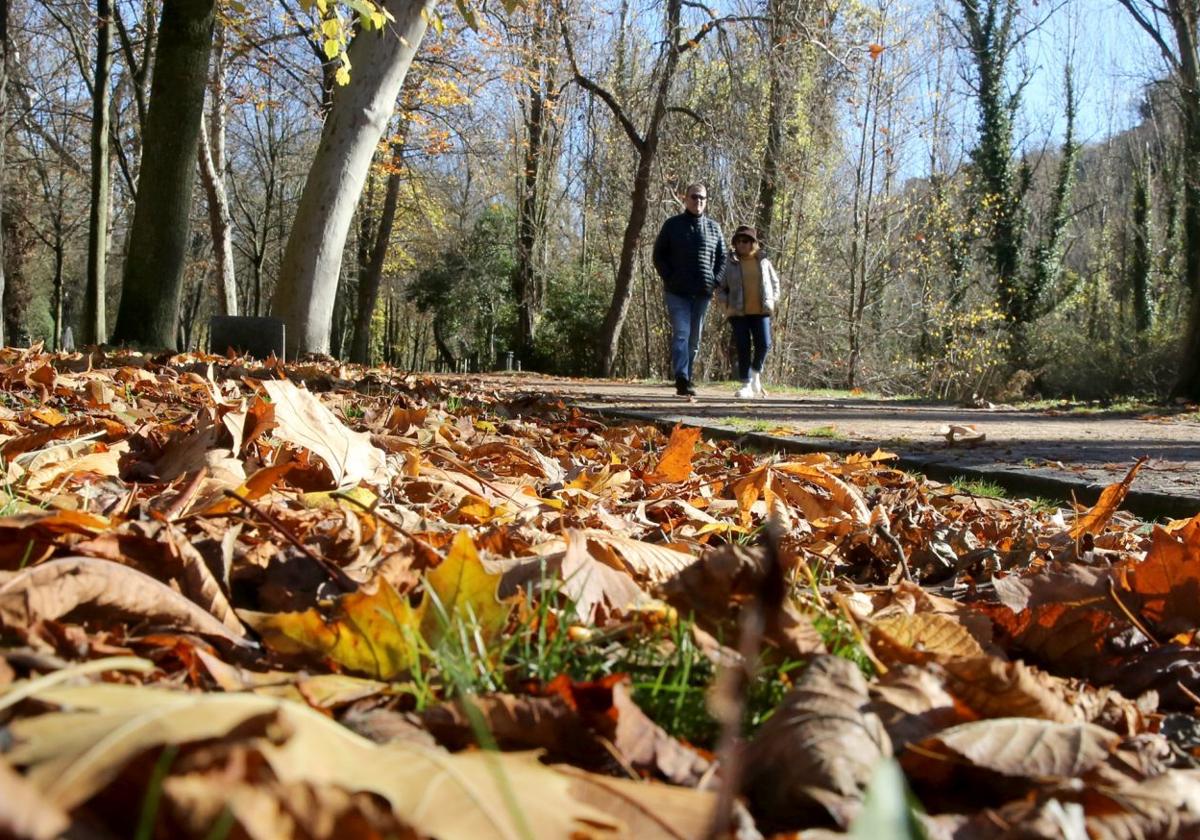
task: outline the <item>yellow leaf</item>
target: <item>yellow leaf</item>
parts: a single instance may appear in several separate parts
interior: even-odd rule
[[[321,30],[326,38],[336,40],[341,31],[341,26],[340,21],[335,18],[330,18],[323,21],[321,25]],[[326,52],[331,59],[336,53],[329,55],[328,42],[326,44]]]
[[[338,68],[335,74],[336,83],[340,86],[344,86],[348,84],[350,80],[350,74],[346,67],[343,66]]]
[[[335,509],[340,505],[353,510],[361,511],[374,505],[378,498],[372,491],[364,487],[356,487],[344,492],[334,491],[321,491],[302,494],[299,500],[304,507],[312,509]]]
[[[338,42],[333,39],[328,39],[324,41],[323,48],[325,56],[331,60],[337,57],[340,51]]]
[[[240,616],[260,634],[268,647],[284,654],[318,654],[356,672],[380,680],[396,679],[416,665],[419,654],[417,639],[423,609],[415,609],[385,579],[379,578],[374,590],[361,589],[338,598],[328,617],[316,608],[300,612],[269,614],[244,611]]]
[[[456,534],[446,558],[426,576],[427,594],[421,605],[422,616],[421,627],[424,637],[433,645],[443,636],[450,621],[457,617],[477,625],[486,641],[500,632],[507,621],[510,605],[496,599],[496,592],[500,577],[484,569],[470,533],[465,528]],[[435,600],[435,606],[430,610],[430,600]]]

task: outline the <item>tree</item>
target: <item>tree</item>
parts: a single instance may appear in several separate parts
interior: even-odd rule
[[[513,274],[512,289],[519,310],[516,353],[527,367],[533,360],[537,329],[545,299],[547,283],[544,266],[538,265],[537,252],[541,238],[544,234],[549,175],[553,170],[552,144],[554,132],[554,110],[560,94],[556,79],[559,57],[555,53],[555,42],[551,21],[554,10],[548,2],[537,2],[530,10],[530,16],[526,25],[512,28],[515,49],[518,53],[519,84],[523,129],[522,170],[518,176],[517,231],[517,263]]]
[[[213,52],[211,95],[211,117],[206,119],[202,109],[198,155],[199,169],[205,191],[216,266],[220,314],[227,315],[238,315],[237,294],[232,237],[232,224],[228,196],[225,186],[226,154],[225,79],[225,26],[219,24]]]
[[[1196,400],[1200,399],[1200,52],[1197,47],[1200,42],[1200,2],[1196,0],[1120,0],[1121,4],[1154,41],[1170,70],[1178,91],[1181,128],[1180,146],[1182,150],[1184,279],[1191,296],[1178,373],[1173,389],[1173,395]]]
[[[564,42],[576,83],[605,103],[621,126],[635,151],[636,163],[632,184],[629,214],[623,235],[612,298],[599,332],[597,374],[611,377],[615,365],[624,324],[632,297],[635,265],[650,203],[650,189],[665,117],[672,109],[669,104],[670,91],[681,56],[699,45],[706,35],[726,23],[745,19],[733,16],[719,18],[712,16],[689,38],[681,38],[681,15],[683,0],[667,0],[665,15],[666,38],[655,71],[657,77],[644,130],[639,130],[628,110],[612,93],[581,71],[564,21],[562,27]]]
[[[0,3],[0,301],[4,300],[6,291],[5,256],[5,243],[3,217],[4,191],[4,172],[8,118],[7,101],[8,73],[7,75],[9,38],[8,33],[9,5],[6,0]],[[0,346],[5,344],[4,318],[0,316]]]
[[[110,0],[96,0],[96,51],[92,89],[93,104],[91,134],[91,180],[87,270],[82,337],[83,343],[100,344],[107,338],[106,289],[109,212],[110,204],[110,153],[109,146],[111,93],[110,84],[112,53],[112,10]]]
[[[271,310],[287,324],[288,353],[328,352],[333,311],[346,239],[376,146],[387,126],[411,61],[424,35],[433,0],[387,0],[381,5],[395,19],[379,32],[361,32],[349,46],[349,58],[355,68],[348,85],[337,91],[291,227]]]
[[[1028,360],[1027,326],[1053,306],[1052,286],[1059,274],[1063,233],[1069,216],[1074,171],[1078,150],[1073,133],[1076,101],[1070,69],[1066,73],[1066,132],[1055,188],[1046,222],[1046,232],[1027,260],[1028,209],[1025,201],[1032,185],[1033,171],[1027,159],[1016,159],[1012,126],[1027,78],[1010,87],[1007,76],[1013,54],[1026,33],[1015,28],[1020,5],[1018,0],[957,0],[963,17],[959,31],[971,56],[974,74],[972,84],[979,112],[978,143],[972,155],[979,182],[983,212],[989,223],[988,250],[995,276],[998,303],[1005,316],[1010,336],[1010,357],[1015,366],[1023,366]]]
[[[215,0],[173,0],[163,3],[143,146],[154,152],[143,157],[125,267],[121,300],[113,340],[157,347],[175,347],[177,320],[189,230],[193,180],[196,167],[214,21]]]

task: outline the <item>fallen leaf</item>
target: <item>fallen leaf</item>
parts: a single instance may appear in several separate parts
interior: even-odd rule
[[[1124,500],[1134,479],[1147,459],[1138,460],[1122,480],[1105,488],[1096,504],[1084,514],[1080,515],[1069,533],[1072,538],[1078,539],[1085,534],[1097,534],[1101,532],[1113,514]]]
[[[351,431],[309,391],[298,388],[290,382],[279,380],[265,380],[262,384],[272,401],[277,426],[273,431],[274,436],[310,451],[323,461],[329,470],[337,487],[351,486],[361,481],[377,484],[386,483],[384,452],[372,444],[368,434]]]
[[[80,805],[116,778],[132,758],[156,746],[225,737],[236,730],[251,741],[281,781],[336,786],[349,791],[368,791],[383,797],[402,820],[428,835],[488,838],[518,836],[532,824],[549,836],[566,837],[588,826],[600,831],[619,832],[623,825],[571,796],[571,779],[542,765],[530,754],[469,753],[457,756],[403,742],[377,746],[305,706],[283,700],[247,694],[195,694],[121,685],[50,689],[37,696],[41,701],[70,709],[22,719],[10,729],[16,745],[7,757],[14,765],[26,767],[26,778],[52,803],[67,810]],[[263,737],[274,720],[285,727],[286,739],[276,744]]]
[[[1117,746],[1120,737],[1100,726],[1084,723],[1062,723],[1024,718],[1003,718],[966,723],[944,730],[908,750],[902,760],[907,769],[920,766],[923,771],[909,770],[920,775],[924,783],[937,783],[925,769],[938,760],[944,764],[944,773],[953,773],[962,762],[1006,776],[1022,779],[1078,778],[1104,762]]]
[[[500,601],[496,594],[501,575],[491,574],[483,567],[470,532],[463,528],[456,533],[449,551],[440,564],[426,575],[426,597],[422,604],[421,632],[430,645],[435,647],[444,634],[455,632],[455,621],[461,621],[485,643],[490,642],[505,627],[512,605]]]
[[[72,615],[110,622],[114,620],[140,621],[223,639],[241,646],[248,644],[243,635],[221,623],[218,619],[182,595],[143,573],[127,566],[101,559],[82,557],[66,557],[49,561],[21,571],[0,586],[0,622],[12,629],[25,629],[37,620],[54,620]]]
[[[700,427],[687,427],[677,424],[672,431],[668,444],[653,471],[645,477],[648,483],[671,483],[685,481],[692,474],[692,462],[695,446],[700,437],[701,431]]]
[[[261,635],[265,644],[273,650],[289,655],[317,655],[358,673],[380,680],[393,680],[407,673],[418,662],[422,611],[415,608],[385,580],[376,580],[375,585],[338,597],[327,613],[315,608],[300,612],[268,614],[250,611],[239,611],[241,618]]]
[[[66,835],[72,821],[63,809],[46,800],[40,792],[13,769],[4,759],[0,756],[0,835],[25,840],[50,840]]]
[[[867,681],[853,663],[835,656],[822,656],[814,659],[747,749],[744,790],[759,817],[778,830],[796,829],[820,822],[822,813],[844,827],[853,819],[877,762],[892,755],[891,741],[878,717],[869,708]]]

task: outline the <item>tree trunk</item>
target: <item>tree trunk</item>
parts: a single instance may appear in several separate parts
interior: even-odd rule
[[[552,168],[550,148],[553,123],[551,112],[556,96],[552,74],[555,61],[550,51],[553,41],[546,31],[555,12],[545,4],[539,4],[531,13],[532,31],[527,44],[523,44],[526,56],[523,77],[526,96],[523,109],[525,141],[519,190],[516,261],[512,281],[513,296],[518,308],[516,355],[528,369],[534,359],[536,332],[544,301],[546,280],[544,271],[540,269],[537,250],[544,242],[545,201],[549,192],[544,182],[547,171]]]
[[[659,139],[659,129],[666,112],[668,95],[680,54],[678,40],[681,12],[681,0],[668,0],[666,56],[655,97],[647,131],[638,152],[638,162],[633,184],[630,213],[623,237],[613,297],[602,324],[599,342],[598,372],[600,376],[611,376],[619,350],[621,334],[632,294],[632,282],[637,250],[649,207],[649,190]]]
[[[214,21],[215,0],[171,0],[163,5],[143,148],[153,153],[143,155],[114,340],[156,347],[174,347],[188,238],[192,193]]]
[[[8,124],[7,105],[7,95],[8,23],[9,5],[8,0],[0,0],[0,301],[4,301],[6,289],[5,258],[5,245],[3,215],[3,201],[5,193],[3,182],[5,169],[6,129]],[[0,346],[7,344],[4,326],[5,317],[0,317]],[[0,309],[7,309],[0,304]],[[7,316],[6,310],[2,315]]]
[[[82,344],[101,344],[107,339],[106,306],[106,275],[110,179],[109,143],[111,94],[110,87],[112,28],[110,0],[97,0],[96,55],[93,82],[93,107],[91,131],[91,181],[86,288],[83,307]]]
[[[400,171],[403,143],[395,143],[392,150],[393,154],[392,167],[388,177],[383,208],[366,268],[359,280],[357,307],[351,347],[351,361],[365,365],[371,363],[370,350],[371,324],[377,304],[384,266],[396,214],[401,177]]]
[[[387,0],[382,4],[396,19],[383,32],[361,33],[352,43],[349,54],[353,67],[350,83],[336,95],[301,196],[280,269],[280,279],[272,304],[272,312],[286,321],[289,354],[328,352],[332,312],[347,234],[376,147],[388,123],[412,58],[423,37],[432,0]]]
[[[225,128],[224,27],[218,26],[214,46],[211,94],[211,119],[206,120],[202,111],[198,156],[201,179],[205,192],[215,260],[217,284],[221,292],[219,299],[220,314],[236,316],[238,312],[231,215],[224,177],[226,167],[225,152]]]

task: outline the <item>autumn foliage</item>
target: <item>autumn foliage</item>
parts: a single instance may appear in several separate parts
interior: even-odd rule
[[[1092,510],[1036,510],[1027,503],[978,499],[889,468],[890,454],[780,456],[749,453],[689,430],[606,423],[538,392],[537,379],[425,378],[374,369],[191,356],[65,355],[0,351],[0,454],[5,472],[0,554],[0,835],[36,838],[93,832],[142,837],[704,837],[803,830],[805,838],[868,831],[890,818],[894,837],[1194,837],[1200,830],[1200,646],[1200,519],[1146,526],[1117,509],[1138,467]],[[729,824],[711,824],[721,794],[736,794]]]

